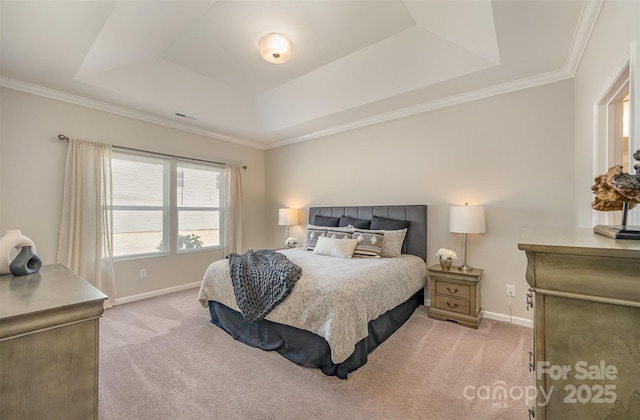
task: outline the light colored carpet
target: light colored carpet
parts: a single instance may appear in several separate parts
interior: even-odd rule
[[[200,306],[197,300],[197,288],[123,305],[107,310],[101,320],[99,404],[99,419],[449,419],[506,419],[527,418],[528,405],[518,392],[532,385],[532,375],[527,371],[528,353],[532,347],[532,329],[485,319],[478,330],[427,318],[427,307],[420,306],[404,326],[370,355],[368,364],[349,375],[347,380],[325,376],[320,370],[300,367],[274,353],[252,348],[238,342],[209,322],[208,310]],[[513,396],[505,400],[491,394],[502,386]]]

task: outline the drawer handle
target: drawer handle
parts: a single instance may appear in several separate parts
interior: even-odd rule
[[[458,292],[459,291],[456,287],[453,292],[450,288],[451,287],[447,287],[447,291],[450,293],[454,294]]]
[[[452,305],[448,300],[446,303],[448,307],[452,308],[453,309],[458,307],[458,305],[459,304],[455,303]]]

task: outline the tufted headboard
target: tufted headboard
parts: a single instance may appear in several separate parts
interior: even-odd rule
[[[371,206],[329,207],[310,207],[309,212],[309,223],[312,224],[316,215],[335,217],[345,216],[354,218],[371,220],[372,216],[376,216],[402,220],[406,220],[411,222],[407,232],[402,252],[408,254],[416,255],[426,261],[427,257],[427,205],[392,205],[390,206]]]

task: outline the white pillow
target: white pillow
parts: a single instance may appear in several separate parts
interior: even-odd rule
[[[359,242],[355,239],[339,239],[322,236],[318,238],[315,248],[314,247],[313,254],[337,257],[342,258],[351,259],[356,246]]]

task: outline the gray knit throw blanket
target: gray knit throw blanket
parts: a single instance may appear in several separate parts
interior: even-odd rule
[[[269,250],[250,250],[242,254],[232,253],[225,257],[229,260],[230,272],[237,304],[245,319],[249,321],[261,320],[274,308],[288,296],[296,282],[302,274],[302,269],[281,253]]]

